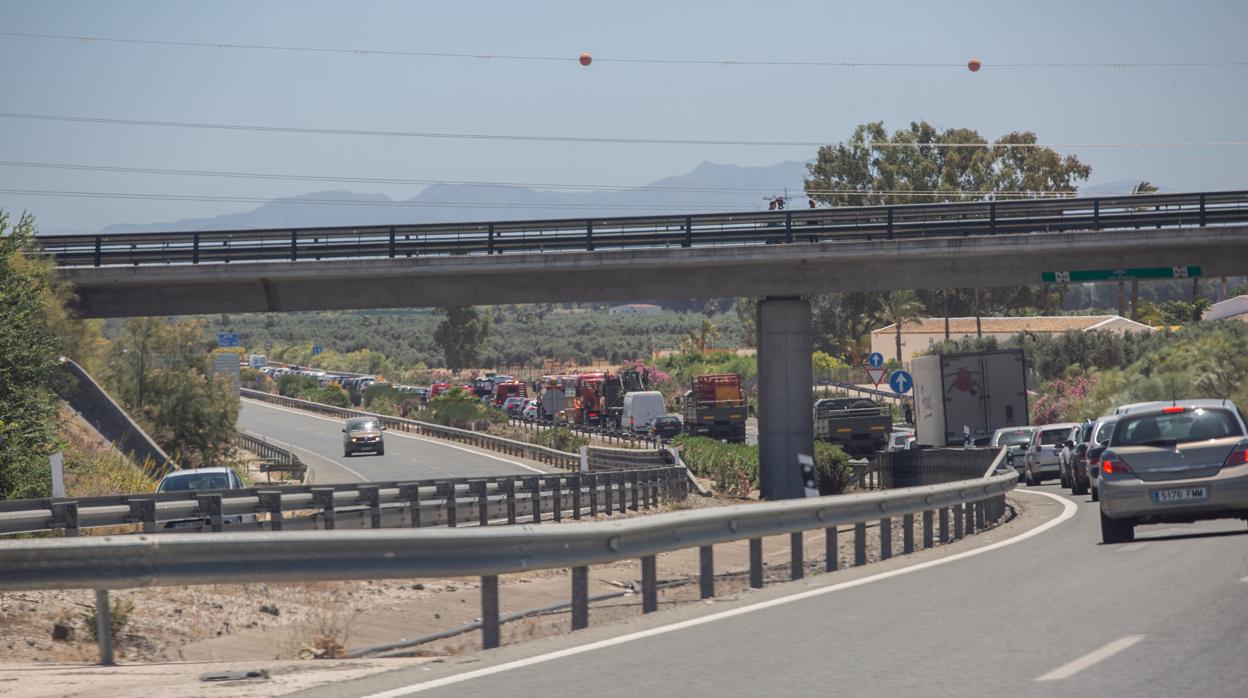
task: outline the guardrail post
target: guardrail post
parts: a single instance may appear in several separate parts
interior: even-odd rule
[[[940,541],[943,544],[951,541],[949,525],[950,512],[948,507],[943,507],[939,509],[940,531]]]
[[[221,494],[201,494],[195,498],[200,505],[200,516],[208,519],[208,526],[215,532],[220,532],[222,524],[221,517]]]
[[[699,575],[700,599],[713,598],[715,594],[714,585],[714,573],[713,546],[709,545],[699,546]]]
[[[588,628],[588,566],[579,566],[571,568],[571,627],[573,631]]]
[[[136,520],[142,524],[144,533],[155,533],[157,524],[155,500],[150,498],[141,498],[137,499],[130,499],[128,503],[131,513],[131,518]]]
[[[954,539],[960,539],[964,537],[964,524],[963,505],[959,504],[953,507],[952,515],[954,530]]]
[[[537,524],[541,524],[541,515],[542,509],[540,493],[540,481],[537,476],[525,478],[525,484],[526,488],[530,494],[532,515],[532,523]]]
[[[889,207],[887,210],[887,224],[886,235],[889,240],[893,239],[894,233],[894,228],[893,224],[894,214],[893,208]]]
[[[582,502],[581,477],[578,475],[568,475],[567,480],[568,486],[572,493],[572,507],[574,520],[579,520],[582,516],[581,506]]]
[[[832,572],[837,570],[839,563],[839,552],[838,529],[834,526],[825,528],[825,572]]]
[[[691,216],[686,216],[684,226],[684,240],[681,247],[688,248],[692,246],[692,220]]]
[[[982,500],[976,503],[975,508],[975,526],[976,530],[982,530],[985,526],[986,513],[985,508],[988,504],[988,500]]]
[[[93,265],[97,267],[101,266],[101,262],[102,252],[101,248],[102,244],[101,236],[98,235],[94,237],[94,256]]]
[[[904,554],[910,554],[914,552],[914,518],[913,514],[906,514],[903,518],[903,548]]]
[[[592,220],[586,220],[586,247],[587,251],[594,251],[593,232],[593,225]]]
[[[562,511],[563,507],[562,498],[562,477],[556,476],[547,479],[545,484],[551,492],[552,502],[552,517],[554,522],[558,523],[562,521]]]
[[[608,516],[612,515],[614,512],[613,496],[614,472],[606,472],[600,476],[604,481],[605,510]]]
[[[480,526],[488,526],[489,514],[488,509],[487,484],[487,480],[473,480],[468,482],[469,493],[476,496],[477,500],[478,516],[478,522]]]
[[[419,494],[421,486],[417,483],[403,483],[399,485],[399,497],[401,501],[407,501],[409,504],[409,527],[418,528],[421,526],[420,498]]]
[[[647,614],[657,611],[657,572],[655,555],[641,557],[642,578],[643,613]]]
[[[978,504],[974,502],[969,502],[964,505],[965,525],[965,531],[968,536],[976,532],[976,511]]]
[[[854,548],[855,566],[861,566],[866,564],[866,526],[865,522],[859,522],[854,525]]]
[[[199,253],[200,233],[196,231],[193,235],[192,246],[192,264],[199,264]]]
[[[995,201],[989,204],[990,233],[994,236],[997,232],[996,213],[996,208]]]
[[[886,560],[892,558],[892,534],[891,517],[884,517],[879,520],[879,535],[881,554],[881,559]]]
[[[499,488],[505,495],[507,524],[513,525],[517,522],[515,483],[515,479],[507,478],[498,481]]]
[[[619,473],[614,479],[618,482],[618,513],[624,513],[627,509],[627,491],[628,483],[627,478],[623,473]]]
[[[446,516],[448,527],[457,527],[457,519],[456,500],[457,494],[454,482],[442,482],[437,484],[438,496],[445,498]],[[514,523],[514,520],[510,522]]]
[[[785,211],[785,243],[793,243],[792,224],[792,211]]]
[[[595,517],[598,513],[598,488],[597,483],[598,475],[590,473],[583,476],[589,491],[590,507],[590,513],[591,517]]]
[[[64,501],[51,504],[52,518],[52,528],[61,529],[64,537],[77,537],[80,533],[78,511],[78,505],[76,501]]]
[[[629,485],[631,489],[631,503],[629,507],[631,511],[639,511],[639,492],[640,480],[639,473],[634,470],[629,476]]]
[[[923,512],[923,545],[924,549],[928,549],[932,548],[934,544],[933,527],[933,520],[934,518],[932,510],[927,510]]]
[[[763,565],[762,542],[762,538],[751,538],[749,541],[749,584],[751,588],[763,588]]]
[[[1098,198],[1093,201],[1093,230],[1100,230],[1100,202]]]
[[[499,592],[497,575],[487,575],[481,577],[481,595],[482,617],[481,624],[483,649],[493,649],[500,646]]]
[[[377,529],[382,527],[379,488],[375,485],[359,485],[357,488],[357,504],[367,504],[369,508],[371,528]]]
[[[798,580],[803,578],[804,574],[804,565],[803,532],[799,531],[790,534],[790,574],[791,580]]]
[[[115,664],[113,655],[112,640],[111,609],[108,590],[95,590],[96,604],[96,626],[97,642],[101,666],[111,666]]]
[[[1206,194],[1201,193],[1199,197],[1199,227],[1206,227]]]
[[[290,236],[290,257],[291,261],[297,261],[298,257],[298,243],[297,230],[292,230]]]
[[[336,509],[334,499],[335,490],[331,487],[314,487],[311,491],[313,507],[320,507],[320,516],[324,530],[334,530],[336,525]]]
[[[258,509],[270,513],[270,531],[281,531],[283,522],[281,505],[282,491],[261,490],[256,493],[259,501]],[[211,497],[216,497],[216,515],[220,517],[220,495],[207,495]],[[217,523],[213,523],[213,531],[220,530]]]

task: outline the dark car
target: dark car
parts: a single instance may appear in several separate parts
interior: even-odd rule
[[[682,421],[680,415],[672,414],[667,414],[655,418],[651,423],[649,431],[653,435],[663,438],[671,438],[681,433],[682,429]]]
[[[384,441],[382,433],[384,428],[377,418],[364,417],[366,418],[348,419],[343,429],[343,448],[345,457],[349,457],[356,453],[367,451],[380,455],[384,455]]]

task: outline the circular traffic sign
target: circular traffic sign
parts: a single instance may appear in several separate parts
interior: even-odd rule
[[[872,352],[869,356],[867,362],[870,367],[875,368],[880,368],[884,363],[884,356],[879,352]]]
[[[889,378],[889,384],[894,393],[900,394],[904,394],[910,391],[913,386],[913,380],[911,376],[907,371],[901,370],[897,370],[892,372]]]

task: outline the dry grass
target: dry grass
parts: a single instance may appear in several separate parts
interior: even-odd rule
[[[82,421],[72,409],[62,405],[59,416],[60,433],[67,443],[64,451],[65,465],[66,493],[72,497],[83,497],[125,493],[145,493],[154,491],[157,484],[156,480],[134,465],[96,432]]]

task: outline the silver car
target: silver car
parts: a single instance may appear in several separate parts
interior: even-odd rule
[[[1248,518],[1248,430],[1238,409],[1228,401],[1216,400],[1193,404],[1145,408],[1120,417],[1114,428],[1109,447],[1102,455],[1099,480],[1102,539],[1106,544],[1133,540],[1135,525],[1157,523],[1185,523],[1214,518]]]
[[[1045,425],[1037,428],[1032,438],[1030,447],[1025,457],[1024,479],[1029,486],[1035,486],[1048,479],[1061,477],[1063,459],[1068,457],[1074,441],[1082,425],[1076,423],[1060,423]]]
[[[1086,448],[1081,455],[1077,453],[1077,457],[1081,457],[1085,464],[1089,487],[1092,501],[1099,501],[1099,493],[1098,482],[1101,457],[1104,451],[1108,446],[1114,427],[1119,417],[1115,415],[1107,415],[1099,418],[1093,423],[1089,439],[1079,446]]]
[[[1034,427],[1023,426],[1019,427],[1007,427],[996,430],[992,436],[991,447],[998,449],[1004,447],[1008,447],[1007,458],[1007,464],[1015,468],[1019,474],[1020,482],[1024,479],[1025,456],[1028,450],[1035,431]]]

